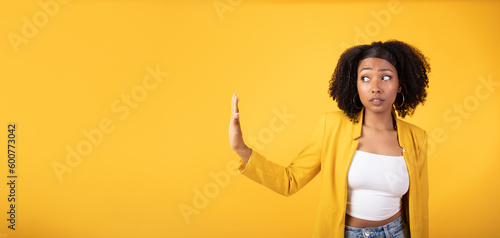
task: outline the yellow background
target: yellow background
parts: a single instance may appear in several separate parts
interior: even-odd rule
[[[262,148],[258,150],[273,161],[286,166],[305,144],[314,124],[324,112],[338,109],[327,93],[329,80],[344,46],[396,38],[414,45],[430,58],[431,68],[429,93],[426,104],[418,108],[414,116],[404,119],[428,130],[433,148],[429,157],[431,237],[484,237],[497,234],[500,210],[498,185],[500,113],[499,39],[500,4],[495,1],[313,1],[245,1],[229,0],[211,1],[71,1],[64,3],[43,0],[39,1],[3,1],[0,10],[1,55],[0,126],[3,148],[0,170],[0,237],[310,237],[317,209],[320,179],[316,178],[296,195],[286,198],[240,175],[234,175],[231,167],[240,159],[230,148],[228,137],[231,95],[239,92],[241,120],[245,141],[255,137]],[[10,121],[17,124],[17,142],[16,231],[7,229],[7,126]],[[74,148],[88,140],[83,131],[97,130],[102,120],[107,120],[115,130],[103,134],[101,143],[92,147],[90,153],[59,180],[53,168],[54,162],[66,165],[67,147]],[[127,116],[111,108],[123,96],[140,92],[147,92]],[[147,67],[169,73],[155,89],[139,91],[145,77],[149,77]],[[38,21],[35,33],[17,46],[11,42],[12,34],[23,37],[24,18],[31,23]],[[190,207],[197,212],[184,216],[179,207]],[[285,122],[278,115],[285,112],[294,116]],[[203,204],[195,191],[209,195]],[[42,6],[52,2],[50,16]],[[492,80],[487,88],[479,79]],[[200,203],[196,209],[193,199]]]

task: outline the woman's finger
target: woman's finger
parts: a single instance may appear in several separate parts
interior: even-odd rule
[[[236,97],[235,102],[235,113],[239,113],[238,103],[239,101],[238,93],[235,93]]]
[[[239,119],[239,108],[238,106],[239,98],[236,92],[235,105],[235,119]]]
[[[231,103],[231,114],[233,117],[234,111],[234,101],[236,93],[235,92],[232,96]]]
[[[231,131],[231,128],[236,127],[239,125],[239,115],[237,106],[238,98],[237,93],[234,93],[232,97],[231,104],[231,113],[230,128]]]
[[[238,94],[236,93],[233,94],[232,103],[232,111],[234,117],[234,114],[238,113],[237,102]]]
[[[233,118],[235,114],[237,112],[236,109],[237,111],[236,107],[236,103],[237,93],[234,93],[232,97],[231,104],[231,111]]]
[[[234,119],[238,119],[239,117],[239,111],[237,103],[238,103],[239,99],[239,98],[237,94],[238,93],[234,93],[232,97],[231,106],[231,118]]]

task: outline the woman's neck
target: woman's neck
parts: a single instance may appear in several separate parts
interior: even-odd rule
[[[391,111],[383,112],[378,113],[369,111],[365,109],[364,112],[363,122],[363,126],[365,126],[376,129],[377,130],[393,130],[395,129],[394,120]]]

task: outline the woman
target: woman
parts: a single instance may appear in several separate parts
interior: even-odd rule
[[[340,110],[324,113],[316,125],[309,142],[286,168],[272,162],[256,151],[245,145],[239,123],[238,94],[234,94],[232,100],[232,112],[229,130],[231,148],[241,157],[239,172],[251,179],[285,196],[289,196],[300,190],[322,170],[322,181],[320,203],[312,237],[428,237],[428,183],[427,160],[427,132],[416,126],[399,119],[396,113],[403,118],[407,115],[412,115],[419,104],[424,103],[427,95],[428,81],[427,72],[431,71],[425,56],[417,49],[401,41],[391,40],[384,42],[374,42],[369,45],[360,45],[349,48],[341,56],[330,81],[329,95],[336,101]]]

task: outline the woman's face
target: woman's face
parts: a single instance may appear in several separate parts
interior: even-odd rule
[[[388,110],[391,111],[392,105],[396,99],[397,93],[401,91],[401,86],[400,88],[396,69],[391,63],[386,60],[379,58],[366,58],[361,61],[358,67],[357,86],[358,93],[362,103],[365,107],[365,109],[374,112],[384,112]]]

